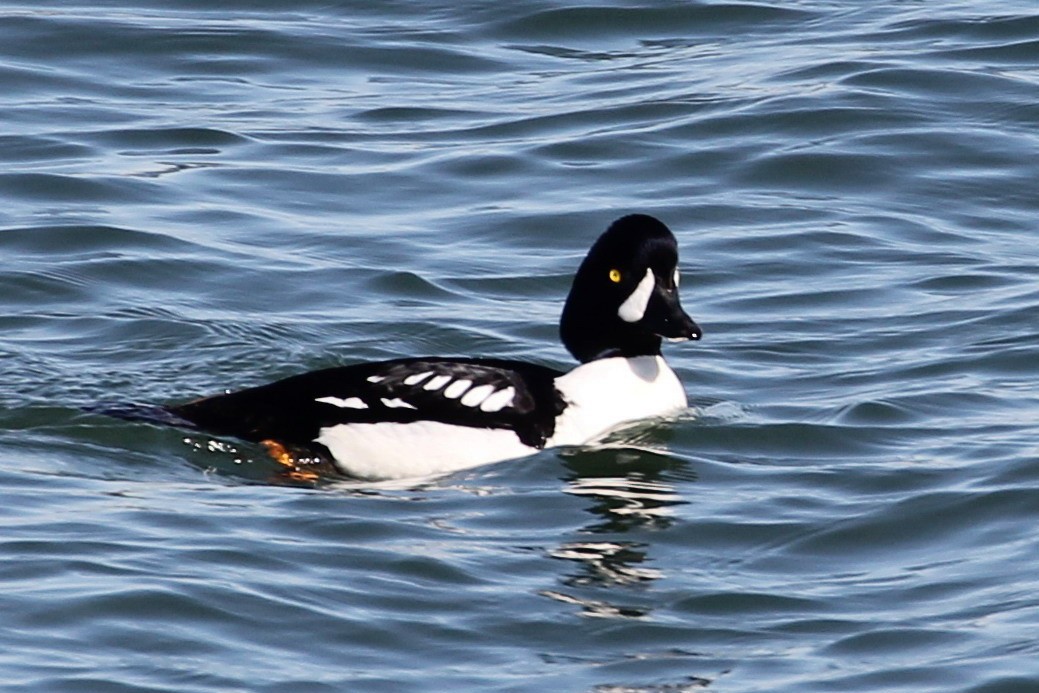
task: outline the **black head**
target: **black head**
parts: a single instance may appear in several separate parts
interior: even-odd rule
[[[652,216],[637,214],[619,218],[597,240],[578,269],[561,317],[560,331],[563,344],[581,363],[612,356],[659,355],[662,338],[677,341],[701,339],[702,331],[681,307],[678,292],[678,257],[676,240],[668,227]]]

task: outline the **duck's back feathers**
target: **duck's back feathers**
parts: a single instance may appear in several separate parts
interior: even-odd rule
[[[271,440],[302,446],[312,446],[325,429],[343,425],[385,423],[407,424],[422,421],[474,428],[511,430],[524,445],[540,449],[554,432],[556,418],[566,406],[553,384],[561,372],[535,364],[493,359],[408,358],[327,369],[306,373],[265,385],[169,407],[168,412],[210,432],[256,441]]]

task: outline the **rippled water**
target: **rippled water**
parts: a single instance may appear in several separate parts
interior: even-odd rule
[[[1039,691],[1039,392],[1039,243],[1039,11],[1033,1],[927,3],[834,1],[610,4],[520,3],[180,3],[15,4],[0,7],[0,446],[0,670],[6,691],[694,691]],[[573,271],[591,240],[618,214],[655,213],[676,231],[682,248],[684,305],[706,330],[704,342],[667,349],[693,403],[688,415],[625,448],[543,454],[413,485],[285,484],[259,449],[81,413],[99,398],[165,402],[264,382],[311,368],[419,353],[506,356],[567,368],[554,326]]]

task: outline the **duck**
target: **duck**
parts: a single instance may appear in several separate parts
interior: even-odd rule
[[[304,480],[317,478],[316,465],[330,465],[334,472],[360,480],[388,480],[435,476],[531,455],[548,448],[592,445],[620,427],[642,420],[674,415],[688,408],[685,387],[661,354],[662,341],[701,340],[702,330],[680,305],[678,243],[666,224],[648,214],[630,214],[613,221],[592,245],[577,270],[559,320],[560,341],[579,364],[567,371],[522,361],[494,358],[405,357],[329,368],[298,374],[272,383],[200,398],[184,403],[108,412],[123,418],[148,421],[261,444],[273,458]]]

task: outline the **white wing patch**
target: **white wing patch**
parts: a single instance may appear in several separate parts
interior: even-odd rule
[[[501,383],[497,385],[488,383],[475,386],[472,378],[457,378],[444,374],[437,374],[432,370],[424,370],[404,377],[400,382],[407,386],[421,386],[421,389],[430,392],[438,392],[447,400],[458,400],[462,406],[477,409],[486,413],[498,412],[513,405],[517,394],[514,386]],[[346,409],[369,410],[369,405],[359,397],[342,398],[333,396],[317,398],[315,401]],[[399,397],[380,397],[381,404],[389,408],[419,410],[419,406],[410,403]],[[385,380],[386,376],[369,376],[366,380],[374,384]]]
[[[315,401],[321,403],[325,403],[342,408],[357,409],[366,409],[369,407],[360,398],[352,397],[344,399],[332,396],[317,398]]]
[[[423,387],[424,390],[431,391],[439,389],[452,380],[452,377],[447,375],[437,375],[428,381]]]
[[[380,398],[381,402],[388,408],[398,408],[417,409],[416,407],[398,398],[386,399],[388,398]]]
[[[472,380],[461,379],[453,382],[445,388],[442,394],[445,398],[454,399],[459,397],[468,390],[472,384]]]
[[[496,412],[512,404],[515,395],[515,391],[514,387],[510,386],[492,394],[485,399],[480,406],[481,411],[488,412]]]
[[[403,379],[403,384],[408,385],[413,385],[417,384],[421,382],[433,374],[432,371],[427,371],[411,375]]]
[[[621,305],[618,310],[618,316],[626,322],[633,323],[640,321],[644,315],[654,288],[656,280],[651,268],[647,268],[645,276],[638,284],[631,294]]]
[[[495,389],[494,385],[486,384],[474,388],[467,393],[460,401],[462,405],[470,407],[475,407],[479,405],[493,393]]]

